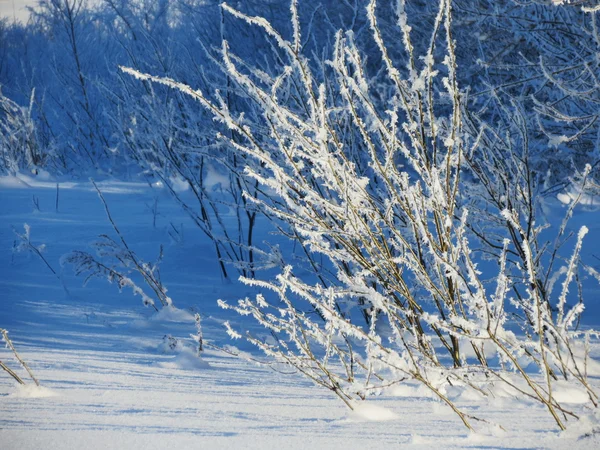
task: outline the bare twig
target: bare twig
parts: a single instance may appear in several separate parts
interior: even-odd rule
[[[11,349],[16,359],[27,372],[36,385],[40,386],[39,382],[33,374],[31,370],[24,360],[20,357],[15,348],[12,342],[8,336],[8,332],[4,329],[0,329],[0,333],[8,347]],[[3,365],[3,368],[10,374],[14,377],[16,376]],[[18,382],[21,378],[16,377]],[[22,381],[22,379],[20,384],[24,384]]]

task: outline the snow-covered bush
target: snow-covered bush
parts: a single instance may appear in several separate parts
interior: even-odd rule
[[[407,380],[419,381],[453,409],[470,429],[472,418],[445,395],[446,385],[461,385],[489,396],[490,385],[506,383],[517,393],[544,404],[560,428],[575,415],[553,397],[553,385],[560,377],[586,391],[594,407],[599,399],[589,383],[585,369],[587,354],[578,347],[581,335],[572,329],[583,309],[581,301],[573,303],[569,291],[576,276],[585,226],[580,230],[570,258],[559,268],[558,244],[566,230],[563,222],[554,247],[543,245],[539,234],[546,225],[538,216],[537,189],[531,175],[526,143],[527,133],[518,104],[499,103],[503,119],[510,118],[507,129],[502,121],[486,122],[486,115],[470,111],[466,93],[458,83],[456,56],[461,44],[455,42],[451,1],[439,0],[427,45],[414,45],[404,0],[397,1],[395,11],[402,46],[391,51],[379,26],[376,0],[371,0],[366,11],[372,40],[379,52],[380,67],[373,73],[353,32],[338,31],[332,51],[317,65],[302,53],[302,30],[298,20],[297,1],[291,1],[292,37],[286,40],[267,20],[246,15],[224,4],[226,12],[264,31],[281,63],[272,77],[232,54],[228,42],[223,41],[221,55],[229,76],[260,114],[259,119],[232,115],[225,102],[212,100],[211,95],[172,79],[145,74],[127,67],[122,70],[140,79],[170,86],[197,99],[222,127],[216,137],[245,156],[245,174],[257,181],[264,196],[245,196],[303,246],[314,270],[313,276],[299,277],[289,265],[272,281],[242,280],[276,294],[243,299],[234,307],[222,301],[220,305],[254,317],[275,339],[247,338],[267,354],[290,364],[318,384],[331,390],[351,408],[355,400]],[[317,257],[324,257],[328,262],[317,264]]]
[[[223,141],[212,140],[210,112],[200,111],[183,94],[146,83],[137,83],[116,69],[122,64],[142,72],[168,77],[201,89],[213,103],[226,105],[230,115],[261,126],[260,114],[228,73],[217,53],[222,38],[227,40],[241,70],[252,70],[254,78],[277,78],[282,56],[273,39],[255,27],[244,27],[235,17],[221,12],[218,0],[98,0],[44,0],[39,3],[27,24],[0,24],[0,82],[7,97],[21,105],[27,104],[33,89],[37,93],[27,113],[36,131],[35,149],[41,157],[52,152],[53,172],[59,169],[77,176],[89,171],[123,177],[144,176],[165,186],[214,245],[224,279],[235,273],[253,277],[256,250],[252,235],[257,223],[257,211],[242,192],[260,197],[259,186],[242,172],[248,158]],[[600,160],[596,143],[598,132],[597,110],[598,85],[594,71],[599,39],[595,22],[596,13],[585,13],[579,6],[593,7],[594,1],[568,2],[559,7],[549,0],[522,3],[509,0],[455,0],[454,36],[461,44],[456,51],[459,85],[470,88],[463,101],[480,121],[514,127],[509,111],[515,101],[521,106],[530,151],[528,165],[534,183],[545,182],[548,194],[565,188],[574,173]],[[299,45],[311,71],[319,73],[334,45],[336,29],[352,30],[363,54],[370,56],[362,61],[372,81],[372,101],[379,102],[394,95],[390,77],[376,71],[383,65],[365,13],[366,0],[333,1],[298,3],[298,22],[302,32]],[[416,55],[426,54],[437,13],[435,1],[411,0],[404,5]],[[247,0],[242,3],[245,12],[264,16],[286,36],[294,31],[287,21],[288,0]],[[380,2],[380,31],[392,59],[402,58],[405,50],[393,22],[394,1]],[[292,89],[283,89],[281,101],[301,104],[305,99]],[[357,146],[352,155],[361,172],[366,169]],[[227,213],[235,213],[236,227],[225,225]],[[238,134],[223,127],[222,132],[238,140]],[[192,200],[181,193],[182,188],[193,194]]]
[[[2,94],[0,89],[0,171],[13,174],[22,170],[35,171],[45,166],[50,158],[50,148],[43,148],[38,141],[35,123],[32,117],[33,104],[35,96],[35,90],[31,94],[29,107],[22,107]]]
[[[33,90],[37,93],[32,118],[38,131],[41,150],[55,145],[56,161],[63,170],[85,171],[88,167],[112,173],[138,173],[134,163],[147,151],[176,155],[179,163],[184,152],[190,160],[194,152],[207,153],[212,164],[223,158],[229,164],[234,158],[221,148],[206,150],[207,116],[192,110],[182,96],[128,81],[115,69],[120,63],[144,72],[170,77],[210,92],[218,91],[234,114],[252,113],[229,78],[220,72],[212,50],[222,37],[228,40],[236,55],[272,77],[280,56],[268,51],[255,52],[254,48],[269,49],[272,43],[256,30],[238,25],[232,17],[219,13],[218,0],[151,1],[147,0],[43,0],[37,5],[27,24],[0,22],[0,83],[6,96],[21,105],[26,105]],[[497,121],[498,109],[488,104],[492,97],[508,106],[512,98],[522,103],[529,128],[529,141],[534,149],[531,166],[538,179],[549,178],[549,192],[563,187],[574,168],[581,171],[587,163],[594,165],[600,159],[595,141],[598,134],[596,57],[600,40],[596,25],[596,0],[557,2],[546,0],[524,2],[512,0],[457,0],[452,4],[455,11],[455,36],[461,43],[456,54],[462,86],[470,86],[468,102],[485,114],[487,123]],[[303,29],[301,48],[311,59],[312,69],[333,44],[336,28],[353,30],[366,54],[373,56],[364,62],[371,72],[379,65],[375,42],[368,39],[369,27],[364,12],[367,0],[299,2],[299,22]],[[436,20],[435,1],[412,0],[405,5],[416,51],[422,55],[429,42],[428,31]],[[266,17],[286,34],[293,32],[286,21],[287,0],[245,0],[244,11]],[[393,1],[381,2],[380,28],[392,57],[402,54],[401,40],[394,39]],[[538,150],[547,144],[557,150],[551,155]],[[223,165],[219,168],[226,178],[231,167]],[[142,169],[152,172],[152,167],[143,160]],[[239,198],[235,182],[228,188]],[[157,139],[145,139],[148,129]],[[190,171],[197,169],[198,164],[189,164]],[[384,81],[374,89],[384,89]],[[223,258],[235,260],[235,254]],[[171,163],[166,170],[176,170]]]
[[[113,121],[120,140],[120,149],[133,157],[147,176],[160,181],[189,215],[198,227],[213,243],[215,255],[219,262],[223,278],[228,279],[235,270],[243,276],[253,277],[257,266],[253,237],[257,219],[257,210],[247,196],[255,198],[260,195],[257,182],[244,174],[246,156],[224,142],[215,143],[212,137],[210,113],[202,110],[187,96],[149,83],[140,83],[119,73],[120,107]],[[246,97],[233,83],[218,56],[218,48],[221,38],[230,38],[240,57],[259,63],[261,72],[270,73],[270,66],[278,64],[276,55],[255,55],[255,47],[270,44],[257,30],[240,27],[221,11],[216,1],[144,2],[118,2],[106,0],[103,23],[118,23],[117,30],[110,30],[127,50],[127,60],[119,62],[137,70],[184,80],[191,85],[202,86],[204,91],[214,93],[214,101],[219,102],[233,115],[252,117],[256,123],[255,110]],[[270,19],[281,18],[288,7],[287,0],[245,1],[245,8],[269,14]],[[236,226],[228,225],[226,216],[231,213],[235,214]],[[233,130],[224,130],[233,141],[239,138]],[[185,58],[174,58],[178,54],[186,54]],[[329,30],[321,35],[333,34]],[[316,42],[307,45],[316,47]]]
[[[462,80],[470,86],[469,101],[472,111],[479,111],[489,123],[506,122],[503,107],[512,110],[515,102],[520,105],[524,128],[527,132],[525,144],[529,147],[529,166],[537,182],[546,182],[546,193],[553,193],[569,185],[569,176],[576,171],[583,171],[586,164],[594,166],[600,161],[599,148],[597,144],[600,123],[597,119],[597,103],[600,96],[600,85],[597,73],[597,55],[600,50],[600,37],[597,26],[598,14],[597,1],[558,2],[546,0],[527,2],[511,0],[457,0],[454,4],[458,25],[456,34],[462,38],[458,58],[463,69]]]

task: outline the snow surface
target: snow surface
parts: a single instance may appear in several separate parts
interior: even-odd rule
[[[88,182],[60,183],[59,206],[56,212],[56,181],[32,176],[0,177],[0,327],[8,329],[14,344],[43,386],[19,386],[2,371],[0,375],[0,449],[52,449],[275,448],[279,449],[462,448],[501,448],[600,449],[599,424],[598,417],[585,418],[566,433],[556,432],[551,417],[537,405],[517,400],[508,392],[486,400],[456,387],[446,393],[472,414],[484,409],[486,419],[503,426],[480,424],[477,434],[469,434],[450,410],[417,385],[399,385],[387,395],[374,398],[350,410],[331,393],[315,387],[287,367],[256,363],[264,360],[241,340],[230,341],[222,324],[227,320],[236,326],[244,319],[217,307],[217,298],[234,300],[253,293],[249,287],[235,283],[223,284],[211,247],[160,186],[110,181],[99,183],[119,227],[136,252],[148,260],[156,256],[159,244],[166,244],[161,276],[177,309],[164,309],[156,315],[128,290],[122,292],[102,280],[91,280],[85,288],[69,267],[60,267],[61,255],[77,249],[90,251],[89,245],[100,233],[112,234],[101,203]],[[31,226],[31,243],[46,246],[43,255],[61,277],[54,276],[37,255],[25,252],[15,253],[15,230],[21,232],[24,222]],[[600,253],[595,237],[600,223],[591,216],[576,213],[573,226],[583,223],[590,225],[592,235],[583,251],[588,256]],[[201,359],[196,356],[194,315],[201,313],[206,350]],[[597,292],[588,287],[588,325],[600,324]],[[581,392],[557,384],[557,393],[565,402],[580,403],[585,400]],[[1,348],[0,358],[28,382],[27,375],[17,364],[8,349]],[[174,241],[167,233],[172,224],[182,230],[183,240]],[[278,243],[263,225],[257,240]],[[156,229],[150,206],[158,198]],[[591,354],[598,360],[600,348],[595,344]],[[215,349],[211,344],[226,348],[229,353]],[[171,349],[169,336],[178,342]]]

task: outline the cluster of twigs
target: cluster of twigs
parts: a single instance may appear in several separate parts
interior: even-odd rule
[[[100,235],[99,240],[93,243],[97,257],[85,251],[74,251],[65,256],[63,262],[74,265],[75,274],[80,275],[86,274],[85,282],[94,277],[105,278],[111,283],[116,282],[119,288],[129,287],[135,294],[141,296],[144,306],[150,306],[158,311],[155,301],[128,276],[132,271],[138,273],[146,284],[152,291],[163,307],[172,305],[172,300],[167,294],[167,289],[163,284],[160,277],[159,265],[163,257],[163,249],[161,245],[157,260],[152,264],[144,262],[131,248],[120,231],[111,214],[107,203],[102,193],[95,182],[91,180],[105,209],[109,221],[118,239],[116,240],[107,235]]]

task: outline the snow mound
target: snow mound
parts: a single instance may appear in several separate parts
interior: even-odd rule
[[[450,400],[455,401],[479,401],[482,399],[482,395],[475,390],[471,388],[464,386],[447,386],[445,390],[446,390],[446,395]]]
[[[417,397],[420,395],[417,391],[417,387],[405,383],[394,386],[389,390],[390,394],[395,397],[405,398],[412,397]]]
[[[32,187],[24,181],[19,178],[15,176],[4,176],[0,177],[0,187],[7,188],[17,188]]]
[[[557,194],[557,198],[562,204],[569,205],[579,197],[579,204],[585,206],[596,206],[600,205],[600,198],[594,195],[586,193],[582,193],[578,190],[572,188],[571,190]]]
[[[556,401],[560,403],[577,404],[585,404],[589,402],[589,397],[586,392],[586,391],[582,389],[575,386],[570,385],[566,382],[561,382],[553,384],[553,395]]]
[[[437,395],[424,385],[420,384],[416,384],[402,383],[391,388],[389,392],[390,392],[392,396],[402,398],[425,398],[438,399]]]
[[[167,361],[159,362],[158,366],[163,368],[172,369],[190,370],[207,369],[211,367],[210,364],[197,355],[196,352],[188,348],[182,348],[180,352],[173,358]]]
[[[372,403],[364,402],[355,402],[351,405],[354,409],[349,414],[349,419],[356,421],[365,421],[374,422],[389,421],[398,419],[398,416],[390,410]]]
[[[148,318],[135,320],[131,323],[131,327],[136,328],[145,328],[153,324],[175,323],[190,322],[194,323],[194,316],[189,312],[185,310],[179,309],[173,306],[165,306]]]
[[[26,385],[21,385],[17,386],[16,391],[10,397],[27,398],[44,398],[55,397],[60,395],[48,388],[42,386],[38,386],[34,384],[28,384]]]
[[[493,398],[507,399],[511,399],[520,398],[520,393],[515,389],[508,385],[504,383],[498,383],[489,386],[487,390],[492,394]]]
[[[194,321],[193,315],[187,311],[177,308],[173,306],[166,306],[161,309],[148,320],[155,322],[181,322]]]
[[[188,181],[180,177],[172,176],[170,180],[171,187],[175,192],[180,193],[187,191],[190,187]]]
[[[565,431],[561,432],[560,437],[567,439],[575,439],[583,446],[580,448],[599,448],[600,440],[600,411],[592,411],[591,413],[580,416],[580,420],[571,424]]]

